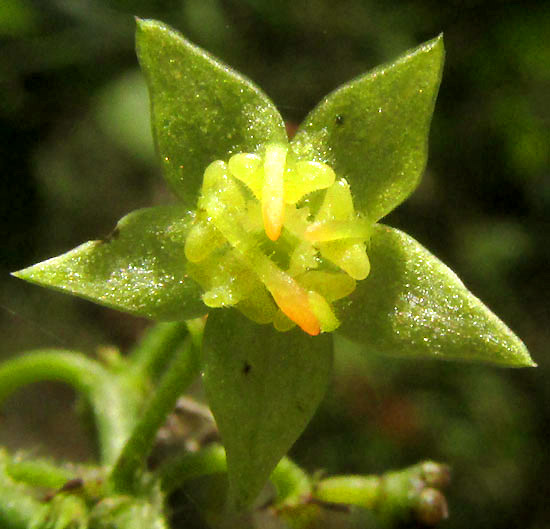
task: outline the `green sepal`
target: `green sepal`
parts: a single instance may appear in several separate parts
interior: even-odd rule
[[[103,240],[89,241],[66,253],[14,273],[16,277],[47,287],[76,295],[103,305],[137,315],[160,320],[181,320],[194,318],[206,313],[206,308],[200,299],[201,289],[186,273],[186,263],[184,251],[185,237],[192,221],[192,216],[185,208],[177,206],[168,206],[142,209],[133,212],[121,219],[112,234]]]
[[[287,138],[283,120],[278,111],[268,97],[253,83],[187,40],[177,32],[157,21],[138,19],[136,40],[139,61],[146,78],[150,94],[153,132],[165,177],[177,195],[190,207],[194,208],[201,185],[204,171],[211,162],[219,159],[226,160],[230,155],[240,152],[258,152],[266,142],[286,143]]]
[[[324,99],[306,118],[298,130],[292,142],[292,147],[298,158],[323,162],[332,166],[338,176],[347,178],[353,192],[355,208],[374,222],[383,217],[409,196],[419,183],[427,158],[429,128],[441,77],[444,57],[443,40],[440,36],[408,52],[393,62],[379,67],[339,88]]]
[[[315,411],[326,390],[332,369],[332,338],[328,334],[312,337],[297,329],[284,333],[253,323],[235,310],[217,309],[210,314],[206,325],[202,359],[204,374],[204,382],[209,404],[214,415],[226,450],[230,491],[230,505],[239,510],[251,504],[259,493],[275,467],[304,429]]]
[[[367,353],[371,352],[404,357],[428,357],[449,360],[476,361],[514,367],[535,366],[525,346],[502,321],[465,287],[456,274],[412,238],[401,231],[382,225],[376,225],[371,238],[368,252],[372,267],[368,278],[358,283],[355,292],[347,299],[338,333],[362,345]]]

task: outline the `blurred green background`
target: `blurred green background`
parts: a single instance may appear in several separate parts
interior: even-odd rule
[[[338,85],[444,31],[448,59],[432,126],[430,160],[420,189],[384,221],[406,230],[453,268],[465,283],[524,339],[539,368],[517,371],[475,366],[366,357],[342,342],[334,382],[319,412],[291,454],[309,470],[322,468],[331,473],[368,473],[406,466],[428,457],[451,464],[454,474],[449,496],[451,516],[444,528],[541,528],[550,526],[550,382],[550,312],[550,2],[454,1],[444,3],[421,0],[376,2],[372,0],[1,0],[0,5],[0,209],[2,244],[0,248],[0,354],[5,358],[38,347],[60,347],[93,353],[99,345],[115,344],[125,351],[150,323],[12,279],[8,273],[109,233],[117,220],[132,209],[173,200],[162,181],[151,144],[147,95],[134,53],[134,15],[159,18],[255,81],[272,97],[289,123],[298,123],[323,96]],[[0,423],[0,442],[11,447],[83,460],[92,456],[92,446],[74,419],[74,394],[57,384],[40,384],[9,399]]]

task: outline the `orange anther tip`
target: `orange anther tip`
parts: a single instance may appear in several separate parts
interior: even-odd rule
[[[307,329],[303,327],[301,327],[306,333],[312,336],[316,336],[320,334],[320,325],[319,327],[318,323],[316,327],[311,329]]]
[[[311,312],[304,314],[299,315],[299,318],[295,313],[292,317],[288,314],[282,309],[285,314],[288,317],[298,325],[303,331],[312,336],[319,335],[321,331],[319,322],[315,316]]]
[[[271,223],[266,223],[264,227],[265,227],[265,230],[266,234],[270,240],[275,241],[279,238],[282,230],[282,226],[280,225],[278,226]]]
[[[291,295],[286,295],[274,292],[272,294],[276,303],[284,314],[291,320],[295,322],[303,331],[310,335],[315,336],[320,334],[321,330],[319,321],[311,309],[307,295],[299,286],[299,290]]]
[[[274,201],[271,203],[266,203],[263,210],[263,219],[265,232],[269,239],[276,241],[280,236],[284,220],[284,203],[282,201]]]

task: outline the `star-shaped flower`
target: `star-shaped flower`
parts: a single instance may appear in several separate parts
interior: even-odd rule
[[[138,20],[137,50],[150,90],[154,137],[165,177],[181,204],[137,210],[122,219],[109,239],[85,243],[72,251],[16,273],[19,277],[118,309],[159,320],[187,320],[209,314],[204,336],[202,366],[207,395],[226,448],[230,484],[234,500],[243,504],[252,501],[275,466],[306,425],[322,397],[331,371],[334,333],[360,344],[366,353],[479,361],[511,366],[534,365],[521,341],[463,285],[453,272],[406,233],[377,223],[417,187],[426,162],[429,127],[443,65],[443,42],[440,36],[330,93],[310,114],[289,142],[280,113],[262,90],[158,21]]]

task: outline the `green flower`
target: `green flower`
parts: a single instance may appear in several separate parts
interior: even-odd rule
[[[454,273],[406,233],[377,223],[417,187],[426,162],[429,126],[440,80],[444,53],[440,36],[335,90],[312,111],[289,142],[279,111],[258,87],[159,22],[138,20],[137,52],[149,86],[154,136],[165,177],[181,204],[138,210],[124,217],[108,240],[88,242],[69,252],[16,273],[18,277],[141,316],[166,321],[191,319],[208,314],[201,361],[207,395],[226,448],[232,500],[241,505],[252,501],[275,466],[307,424],[325,391],[332,365],[332,335],[337,333],[359,344],[367,353],[489,362],[509,366],[534,366],[523,343],[461,283]]]
[[[228,164],[218,160],[209,165],[205,173],[195,221],[187,236],[185,247],[189,273],[206,290],[202,297],[205,304],[211,308],[235,306],[256,323],[273,323],[277,330],[286,331],[296,324],[310,335],[333,331],[340,325],[330,302],[347,297],[355,289],[356,281],[367,277],[370,267],[365,246],[370,234],[371,223],[356,216],[349,185],[344,178],[335,182],[335,173],[328,165],[312,161],[295,161],[287,145],[266,144],[263,157],[252,153],[240,153],[230,157]],[[316,191],[324,193],[317,207],[312,209]]]

